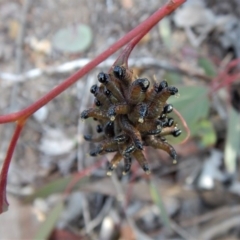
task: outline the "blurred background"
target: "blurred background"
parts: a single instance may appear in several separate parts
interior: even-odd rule
[[[172,141],[179,156],[179,163],[172,166],[172,160],[162,151],[145,149],[145,153],[153,173],[149,179],[135,162],[130,175],[122,176],[121,164],[111,177],[106,177],[107,161],[112,155],[94,158],[87,155],[93,145],[83,140],[83,134],[94,132],[96,123],[90,119],[83,123],[79,119],[80,113],[92,105],[93,99],[89,91],[90,87],[97,82],[96,76],[101,71],[108,71],[120,52],[108,59],[55,99],[35,113],[27,122],[19,140],[10,166],[7,189],[10,206],[8,211],[0,216],[0,239],[101,239],[105,240],[120,239],[124,240],[141,239],[240,239],[240,180],[239,176],[240,132],[240,1],[190,0],[170,16],[166,17],[150,31],[135,48],[130,57],[129,64],[136,74],[160,81],[166,79],[170,85],[178,86],[180,95],[169,100],[185,119],[191,131],[190,139],[184,144]],[[0,0],[0,113],[5,114],[25,108],[42,96],[115,42],[162,6],[167,1],[107,0],[68,0],[50,1],[18,0],[12,1]],[[14,128],[13,124],[0,125],[0,164],[2,165]],[[185,128],[178,121],[184,135]]]

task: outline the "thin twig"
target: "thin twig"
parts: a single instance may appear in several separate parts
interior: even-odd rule
[[[179,144],[183,144],[186,143],[189,138],[191,134],[191,132],[185,120],[179,112],[174,108],[173,110],[174,112],[179,118],[180,119],[183,126],[186,131],[187,135],[186,136],[182,142]]]
[[[17,46],[16,53],[16,57],[15,68],[17,73],[20,73],[22,69],[23,51],[23,46],[26,29],[27,17],[26,17],[28,12],[30,8],[30,6],[31,0],[25,0],[23,6],[21,20],[21,25],[19,31],[18,37],[16,43],[16,48]]]
[[[234,216],[236,217],[228,218],[224,221],[223,221],[218,224],[215,223],[214,226],[212,226],[207,229],[201,234],[200,239],[206,240],[210,240],[227,232],[232,228],[239,228],[240,218],[240,216]]]
[[[67,62],[55,67],[49,67],[44,69],[36,68],[28,71],[22,74],[16,74],[0,72],[0,78],[10,84],[17,82],[23,82],[35,79],[44,75],[51,76],[58,76],[61,74],[68,74],[78,69],[83,67],[92,60],[87,58],[83,58],[79,59],[73,61]],[[189,70],[183,69],[165,60],[160,60],[155,58],[147,57],[140,58],[131,58],[127,61],[130,68],[134,67],[141,68],[149,68],[154,67],[163,69],[167,71],[175,72],[180,74],[201,79],[205,81],[211,81],[211,78],[203,74]],[[101,69],[104,68],[110,68],[115,61],[115,59],[111,58],[104,61],[95,68]]]
[[[99,213],[96,217],[96,218],[90,221],[88,225],[86,230],[83,231],[83,234],[86,234],[91,231],[95,228],[102,222],[104,218],[107,214],[109,211],[111,207],[113,202],[113,198],[109,197],[106,201],[104,205]]]
[[[148,237],[145,233],[141,232],[136,226],[134,222],[130,216],[129,217],[127,213],[125,210],[126,203],[126,199],[121,185],[117,177],[115,172],[113,172],[111,176],[112,181],[115,188],[117,192],[117,196],[116,196],[119,201],[121,205],[121,207],[124,212],[129,225],[130,225],[135,234],[136,238],[136,239],[141,240],[152,240],[152,238]]]
[[[15,66],[15,70],[17,74],[21,74],[22,70],[23,58],[23,46],[26,29],[27,17],[26,17],[30,7],[31,0],[25,0],[23,7],[22,12],[20,27],[18,37],[16,43],[16,55]],[[17,97],[19,89],[19,84],[15,84],[11,92],[10,109],[9,111],[12,112],[14,109],[15,104]]]
[[[170,223],[170,225],[173,231],[174,231],[178,234],[185,240],[197,240],[198,238],[193,237],[193,236],[180,226],[175,222],[171,220]]]
[[[89,206],[86,194],[83,194],[82,198],[83,210],[83,216],[85,228],[87,234],[91,236],[92,234],[92,229],[88,229],[90,228],[88,227],[91,220],[90,212],[89,210]]]
[[[218,217],[223,216],[226,218],[227,215],[229,219],[229,215],[238,214],[240,214],[240,205],[236,205],[238,206],[229,206],[218,209],[207,213],[196,217],[191,219],[184,220],[181,222],[181,226],[184,227],[188,227],[200,224],[202,223]]]
[[[86,85],[85,86],[83,82],[78,82],[77,84],[79,105],[79,111],[80,109],[79,115],[82,110],[87,108],[87,103],[88,105],[91,96],[84,90],[86,89],[90,89],[90,86],[93,85],[94,78],[90,74]],[[88,205],[86,194],[84,194],[83,197],[83,202],[84,206],[83,211],[83,216],[85,228],[85,232],[90,236],[92,236],[92,232],[93,228],[90,227],[91,221],[91,219],[89,209],[89,203]],[[81,144],[80,145],[80,141],[78,141],[77,154],[78,170],[79,172],[83,170],[84,169],[84,165],[83,161],[86,157],[86,149],[85,145]],[[83,124],[81,124],[79,119],[78,124],[78,137],[82,139],[84,129]]]

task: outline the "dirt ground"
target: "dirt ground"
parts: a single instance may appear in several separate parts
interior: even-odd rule
[[[90,87],[97,82],[97,74],[101,71],[107,72],[121,51],[115,54],[29,118],[19,140],[10,166],[7,189],[10,206],[8,211],[0,216],[0,239],[125,239],[204,239],[240,239],[240,180],[239,176],[240,142],[240,78],[238,62],[233,60],[240,58],[240,1],[188,0],[186,4],[176,12],[159,23],[144,37],[131,54],[129,64],[136,75],[159,81],[166,79],[170,84],[179,87],[180,96],[171,102],[184,117],[191,131],[190,139],[185,144],[173,143],[179,157],[179,163],[175,166],[164,151],[147,149],[144,154],[149,161],[152,174],[148,178],[135,161],[130,174],[122,177],[122,163],[111,177],[106,176],[107,162],[112,156],[91,158],[88,154],[95,144],[85,142],[82,135],[94,132],[96,124],[93,120],[80,121],[81,112],[93,105],[93,97],[89,91]],[[106,49],[162,6],[167,1],[107,0],[92,1],[94,0],[44,1],[18,0],[12,1],[0,0],[0,109],[1,115],[17,111],[27,107]],[[14,124],[2,124],[0,128],[0,165],[2,165],[14,128]],[[57,39],[57,35],[60,29],[69,31],[72,43],[66,42],[69,35]],[[88,32],[78,37],[75,30],[82,24],[86,25]],[[88,45],[80,41],[89,38]]]

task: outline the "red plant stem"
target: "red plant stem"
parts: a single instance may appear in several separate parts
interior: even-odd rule
[[[231,61],[227,66],[222,73],[221,73],[212,81],[211,92],[210,92],[211,94],[216,91],[223,87],[228,86],[235,81],[240,78],[240,74],[239,71],[233,73],[234,69],[239,65],[240,61],[240,59],[239,58]]]
[[[239,71],[235,72],[234,71],[238,66],[240,62],[240,58],[238,58],[233,60],[225,67],[225,69],[221,72],[219,73],[217,77],[213,79],[211,85],[211,89],[210,93],[217,91],[221,88],[225,86],[229,86],[230,84],[238,79],[239,79]]]
[[[28,107],[18,112],[1,116],[0,117],[0,123],[4,123],[11,122],[15,121],[21,118],[27,118],[40,108],[46,104],[51,100],[57,96],[73,84],[91,70],[122,47],[130,41],[141,33],[151,29],[154,26],[165,16],[169,14],[177,8],[187,0],[171,0],[147,19],[132,30],[118,41],[97,57],[74,74],[68,78],[34,103]]]
[[[3,206],[7,207],[8,205],[8,203],[6,197],[6,192],[7,176],[9,167],[14,150],[18,139],[23,128],[25,123],[25,119],[21,121],[17,122],[15,130],[9,146],[7,152],[6,157],[4,161],[0,176],[0,207],[4,208],[3,207]],[[0,209],[0,212],[5,211],[2,209]]]
[[[228,72],[232,70],[234,69],[232,68],[238,67],[238,66],[240,63],[240,58],[239,58],[232,60],[227,66],[225,71]]]
[[[147,29],[147,30],[141,33],[137,36],[131,41],[129,43],[125,48],[124,50],[117,59],[114,63],[113,66],[120,65],[126,64],[125,65],[125,67],[129,68],[128,67],[128,60],[129,56],[136,45],[146,34],[151,29]]]
[[[238,79],[240,79],[240,73],[235,73],[237,74],[225,76],[224,82],[223,80],[219,85],[218,85],[212,88],[212,93],[219,90],[220,89],[227,86],[231,86],[229,85],[234,82]]]
[[[185,138],[184,139],[180,144],[184,144],[188,139],[189,138],[191,133],[189,128],[185,120],[179,112],[174,108],[173,110],[176,115],[178,116],[182,123],[184,128],[185,128],[187,134]]]

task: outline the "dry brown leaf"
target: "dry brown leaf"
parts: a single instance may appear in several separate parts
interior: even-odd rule
[[[29,41],[29,44],[32,49],[37,52],[40,53],[48,55],[51,53],[52,49],[52,47],[51,42],[46,39],[38,40],[37,38],[33,37],[31,37]]]
[[[18,21],[14,20],[10,20],[8,23],[8,34],[11,39],[15,40],[17,38],[19,31],[20,26]]]
[[[11,205],[11,206],[8,211],[8,212],[1,215],[0,222],[0,233],[1,239],[33,239],[34,234],[39,225],[39,223],[37,220],[34,216],[32,211],[32,207],[29,205],[22,205],[17,199],[10,196],[9,195],[8,199]]]
[[[123,7],[127,9],[131,9],[132,8],[134,4],[132,0],[122,0],[121,3]]]
[[[124,223],[121,228],[121,232],[120,236],[121,235],[120,239],[123,240],[136,240],[135,234],[134,234],[133,230],[129,224],[125,223]]]
[[[140,45],[148,43],[150,41],[151,37],[150,33],[148,33],[145,35],[144,36],[140,41],[139,44],[142,44]]]

